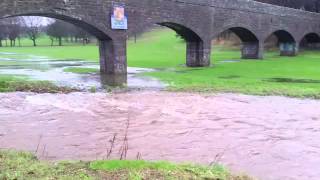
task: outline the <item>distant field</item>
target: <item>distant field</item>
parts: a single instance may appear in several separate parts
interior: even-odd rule
[[[217,92],[236,92],[249,94],[268,95],[282,95],[300,97],[307,97],[320,98],[320,51],[309,51],[301,52],[299,56],[295,57],[280,57],[277,52],[266,52],[264,61],[258,60],[240,60],[240,50],[228,49],[222,48],[221,46],[213,47],[212,60],[213,66],[208,68],[188,68],[183,66],[185,63],[185,45],[183,41],[175,36],[174,32],[164,29],[151,31],[139,37],[136,44],[131,39],[128,43],[128,64],[132,67],[137,67],[156,68],[161,70],[157,72],[148,73],[145,75],[156,77],[170,84],[170,89],[175,90],[192,91]],[[65,59],[80,59],[98,62],[98,48],[94,45],[81,46],[81,45],[74,46],[54,47],[45,46],[45,37],[42,42],[39,48],[30,47],[0,48],[0,52],[13,52],[47,56],[53,58],[64,60]],[[236,60],[236,62],[230,62],[230,60]],[[51,41],[47,41],[49,46]],[[228,60],[228,62],[223,61]]]

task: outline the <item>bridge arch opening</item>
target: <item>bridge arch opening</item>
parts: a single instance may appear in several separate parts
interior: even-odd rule
[[[100,70],[101,74],[105,74],[115,78],[121,76],[124,82],[125,80],[124,76],[126,75],[127,71],[126,47],[125,38],[120,40],[113,37],[94,25],[89,22],[85,20],[72,17],[67,15],[63,15],[52,13],[28,13],[24,14],[16,14],[0,18],[3,19],[18,17],[41,17],[50,18],[73,24],[73,25],[82,29],[89,34],[97,39],[99,48]]]
[[[300,48],[303,49],[313,50],[318,49],[320,48],[320,38],[319,34],[315,33],[309,33],[307,34],[306,34],[300,42]]]
[[[163,26],[173,30],[174,31],[186,42],[186,65],[189,67],[196,67],[209,66],[210,62],[210,55],[211,47],[209,47],[207,43],[206,45],[199,35],[189,28],[180,24],[175,23],[171,22],[163,22],[159,23],[155,23],[161,26]]]
[[[79,64],[79,69],[88,69],[84,66],[89,66],[90,63],[86,63],[86,60],[100,60],[100,69],[100,78],[94,78],[100,87],[99,80],[102,86],[107,85],[122,85],[127,82],[126,72],[127,72],[125,51],[126,47],[125,40],[124,43],[120,43],[104,31],[94,25],[86,21],[67,16],[54,14],[47,14],[33,13],[31,14],[17,14],[0,18],[0,23],[7,23],[13,19],[16,19],[16,23],[20,25],[20,33],[22,41],[20,46],[43,46],[38,49],[48,48],[48,60],[52,58],[61,57],[71,63],[61,63],[57,60],[57,64],[63,64],[65,69],[74,69],[71,60],[75,64]],[[39,33],[35,44],[28,34],[31,28],[37,26]],[[49,29],[53,23],[60,24],[55,26],[53,34],[49,34]],[[51,62],[48,62],[48,70],[59,69],[60,67],[53,65],[51,67]],[[53,81],[60,81],[59,77],[55,78],[48,78]],[[37,49],[35,48],[32,52],[26,51],[31,55],[34,51],[37,55]],[[51,47],[49,46],[63,46],[66,48]],[[93,71],[97,66],[88,68]],[[31,73],[26,75],[32,75],[37,73],[29,72]],[[66,81],[66,84],[73,84]],[[40,73],[46,78],[44,73]],[[75,28],[68,29],[72,26]],[[41,18],[40,22],[33,22],[35,21],[39,21]],[[73,34],[69,34],[71,30]],[[8,35],[5,39],[9,39]],[[75,72],[73,76],[77,76]],[[34,66],[37,66],[36,61]],[[87,45],[85,47],[81,45]],[[44,61],[48,61],[45,58]]]
[[[144,29],[139,29],[134,32],[130,36],[128,43],[128,62],[130,67],[134,61],[138,61],[137,58],[139,58],[139,61],[145,61],[146,63],[150,63],[150,60],[156,66],[162,67],[165,60],[168,65],[185,65],[189,67],[198,67],[209,66],[210,62],[210,57],[211,45],[208,41],[207,43],[194,31],[192,29],[180,24],[171,22],[163,22],[159,23],[156,22],[152,23]],[[140,47],[139,51],[144,52],[137,55],[135,52],[136,47]],[[147,65],[143,64],[142,67]],[[135,56],[134,58],[133,53]]]
[[[268,44],[273,44],[279,48],[280,52],[280,56],[293,56],[297,55],[298,51],[298,47],[295,39],[293,35],[287,31],[285,30],[278,30],[270,34],[266,40],[265,39],[265,43],[266,47]]]
[[[260,52],[261,49],[258,37],[251,31],[249,29],[242,27],[233,27],[226,30],[219,34],[219,35],[216,39],[217,43],[221,43],[219,39],[223,39],[224,43],[228,43],[228,46],[239,46],[241,50],[242,58],[245,59],[258,59],[262,58],[262,54]]]

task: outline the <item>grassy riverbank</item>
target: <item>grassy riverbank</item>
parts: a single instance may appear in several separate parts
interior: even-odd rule
[[[233,175],[225,168],[219,165],[216,165],[209,167],[193,165],[179,165],[166,162],[148,162],[140,160],[134,161],[120,161],[116,160],[85,162],[61,162],[57,163],[40,161],[33,155],[29,153],[12,151],[2,151],[0,153],[0,179],[24,179],[28,180],[35,179],[75,179],[79,180],[81,179],[85,180],[94,179],[126,179],[130,180],[151,179],[194,179],[233,180],[250,180],[252,179],[244,175]]]
[[[74,89],[66,87],[60,87],[50,82],[46,81],[37,81],[31,80],[25,77],[18,77],[7,75],[0,75],[0,92],[11,92],[20,91],[25,92],[46,93],[68,93],[73,91],[77,91]]]
[[[213,66],[206,68],[190,68],[184,67],[185,61],[185,44],[181,39],[176,37],[173,31],[161,29],[146,33],[138,39],[137,44],[130,40],[128,43],[128,62],[129,66],[134,67],[155,68],[160,70],[157,72],[146,73],[146,75],[156,77],[170,84],[169,89],[181,91],[227,92],[235,92],[248,94],[267,95],[280,95],[298,97],[303,97],[320,98],[320,51],[309,51],[301,52],[299,56],[295,57],[280,57],[277,52],[266,52],[264,60],[240,60],[240,50],[228,49],[219,46],[213,47],[212,60]],[[10,52],[43,56],[62,60],[69,59],[80,59],[94,62],[98,62],[98,48],[94,45],[83,46],[80,45],[76,46],[53,47],[47,46],[35,47],[0,48],[0,52]],[[93,69],[69,69],[68,72],[83,73],[91,73],[97,71]]]
[[[170,89],[174,90],[183,91],[222,92],[232,92],[259,95],[279,95],[297,97],[303,97],[320,98],[320,52],[304,52],[296,57],[280,57],[274,53],[267,53],[266,59],[262,61],[239,60],[238,62],[223,62],[223,60],[218,60],[214,66],[209,68],[198,68],[194,69],[182,67],[156,72],[149,73],[147,74],[158,78],[171,84]],[[238,60],[234,56],[233,58],[225,58],[223,59]]]

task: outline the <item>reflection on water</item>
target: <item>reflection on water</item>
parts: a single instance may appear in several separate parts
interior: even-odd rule
[[[153,69],[137,68],[128,68],[128,75],[109,75],[97,73],[80,74],[69,72],[65,72],[65,69],[70,68],[86,68],[99,69],[98,63],[76,60],[57,60],[42,56],[37,56],[31,55],[0,52],[0,74],[15,75],[27,76],[34,80],[40,80],[51,81],[61,86],[66,86],[76,88],[83,90],[88,90],[94,87],[99,90],[107,88],[111,86],[125,86],[129,88],[157,89],[162,89],[166,87],[166,85],[158,80],[150,77],[141,76],[141,73],[153,71]]]

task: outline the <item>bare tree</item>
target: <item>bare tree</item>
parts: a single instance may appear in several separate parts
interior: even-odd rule
[[[75,26],[75,30],[74,35],[76,39],[80,39],[78,38],[82,39],[83,46],[84,45],[85,45],[89,43],[90,43],[90,39],[91,35],[86,31],[80,28],[76,27]]]
[[[10,45],[11,47],[15,46],[16,42],[16,39],[19,38],[21,31],[21,26],[19,22],[19,19],[17,18],[10,18],[6,20],[8,32],[7,30],[8,35],[7,33],[7,35],[10,41]]]
[[[51,41],[51,46],[53,46],[54,40],[57,39],[58,39],[59,43],[59,46],[62,46],[62,38],[67,36],[68,34],[68,33],[65,28],[66,27],[66,23],[60,20],[56,20],[56,21],[49,25],[48,26],[46,30],[47,35],[50,37]]]
[[[26,17],[21,17],[20,20],[23,25],[24,26],[26,35],[30,38],[29,39],[33,41],[33,46],[37,46],[36,40],[37,40],[41,33],[42,29],[43,22],[43,18],[42,17],[32,16],[28,16]]]
[[[3,40],[6,40],[8,37],[8,28],[7,24],[3,21],[1,21],[0,24],[0,47],[4,46],[3,45]]]
[[[78,42],[78,40],[82,40],[83,45],[90,43],[90,40],[92,37],[89,33],[81,28],[67,22],[66,22],[59,20],[55,20],[53,23],[49,24],[46,28],[46,32],[49,37],[50,37],[51,41],[51,43],[52,47],[55,39],[56,41],[56,38],[59,42],[59,46],[62,46],[62,41],[63,37],[68,43],[70,39],[72,43],[73,41]]]

